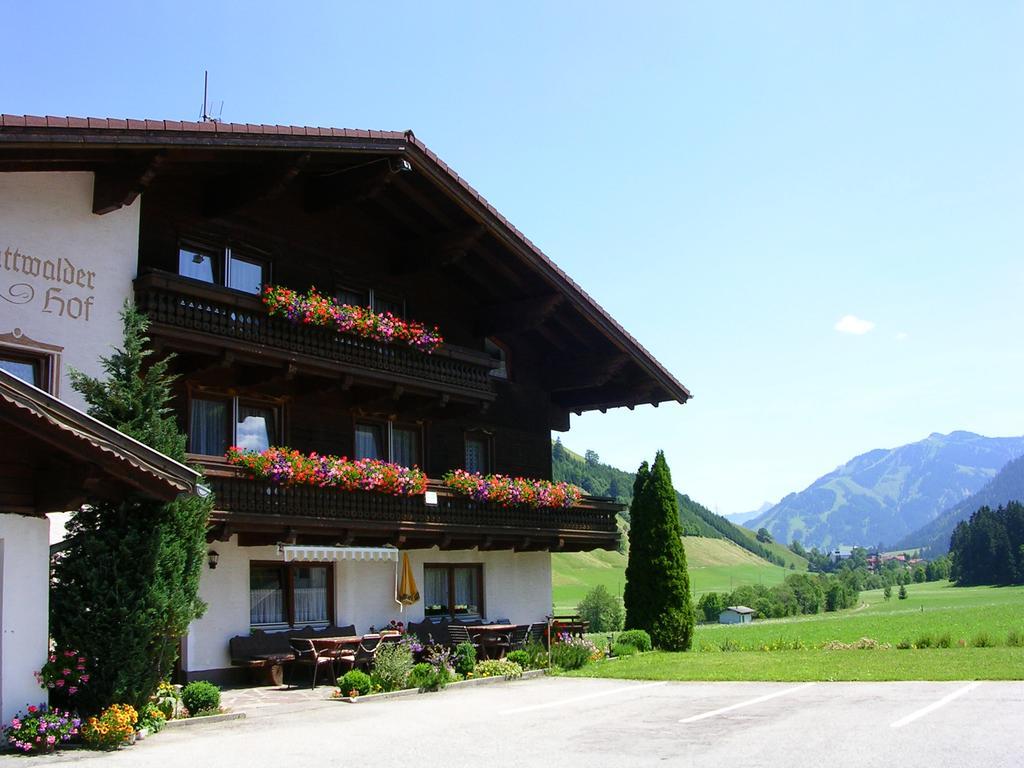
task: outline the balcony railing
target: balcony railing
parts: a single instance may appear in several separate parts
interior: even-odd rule
[[[136,305],[151,319],[154,335],[169,332],[187,339],[201,340],[203,336],[256,348],[263,357],[277,357],[286,361],[305,360],[365,378],[382,379],[399,384],[429,388],[477,399],[490,400],[495,396],[489,372],[494,362],[486,354],[446,344],[429,355],[412,348],[375,342],[324,328],[298,325],[281,318],[270,317],[259,299],[163,272],[150,272],[135,280]]]
[[[245,530],[245,522],[273,521],[293,529],[315,526],[319,528],[349,531],[405,532],[414,538],[431,537],[436,540],[447,536],[464,541],[468,539],[504,541],[510,545],[532,536],[534,542],[563,540],[561,547],[571,549],[615,546],[618,537],[616,515],[622,506],[608,499],[587,496],[573,508],[545,509],[511,508],[475,502],[453,493],[439,482],[431,481],[428,490],[437,496],[437,504],[427,504],[425,496],[399,497],[367,492],[351,492],[305,485],[283,486],[243,476],[229,466],[208,472],[207,478],[215,495],[215,517],[238,530]]]

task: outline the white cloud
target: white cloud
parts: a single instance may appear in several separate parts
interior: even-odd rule
[[[835,324],[834,328],[837,332],[858,335],[863,335],[871,331],[875,326],[874,322],[860,318],[854,315],[845,315]]]
[[[906,341],[909,337],[909,332],[901,331],[896,334],[894,338],[898,341]]]

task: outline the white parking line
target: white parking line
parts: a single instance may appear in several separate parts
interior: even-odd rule
[[[679,723],[684,724],[695,722],[709,718],[728,712],[750,706],[779,697],[802,690],[814,685],[816,683],[810,682],[797,686],[777,691],[752,699],[725,707],[679,720]]]
[[[982,683],[974,682],[950,693],[929,705],[910,714],[890,724],[892,728],[900,728],[924,716],[976,688]]]
[[[606,696],[619,695],[624,695],[658,686],[665,685],[667,680],[641,685],[633,685],[570,698],[506,710],[499,714],[504,715],[516,714],[555,707],[560,707],[565,705]]]

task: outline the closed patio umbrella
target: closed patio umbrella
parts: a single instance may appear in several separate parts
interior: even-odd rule
[[[420,597],[407,553],[403,553],[401,565],[400,576],[396,583],[396,600],[402,607],[410,606],[419,601]]]

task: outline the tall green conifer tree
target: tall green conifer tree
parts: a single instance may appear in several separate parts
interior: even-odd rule
[[[626,627],[648,630],[656,647],[666,650],[688,650],[692,645],[695,617],[690,591],[685,552],[683,547],[677,497],[672,484],[670,471],[663,454],[660,450],[648,475],[645,463],[638,472],[633,504],[631,508],[630,553],[627,567],[626,600]]]
[[[76,512],[68,526],[68,540],[56,563],[51,598],[51,632],[59,645],[79,650],[90,658],[90,678],[76,700],[83,713],[94,712],[112,703],[145,704],[159,682],[170,675],[177,657],[179,640],[205,607],[198,597],[199,578],[205,554],[205,528],[212,501],[193,496],[166,503],[136,496],[118,504],[98,500]],[[169,406],[172,380],[166,358],[146,367],[148,320],[127,304],[122,313],[124,329],[123,347],[101,362],[107,378],[95,379],[74,371],[71,383],[86,398],[91,415],[178,461],[185,459],[185,437],[179,431]]]

